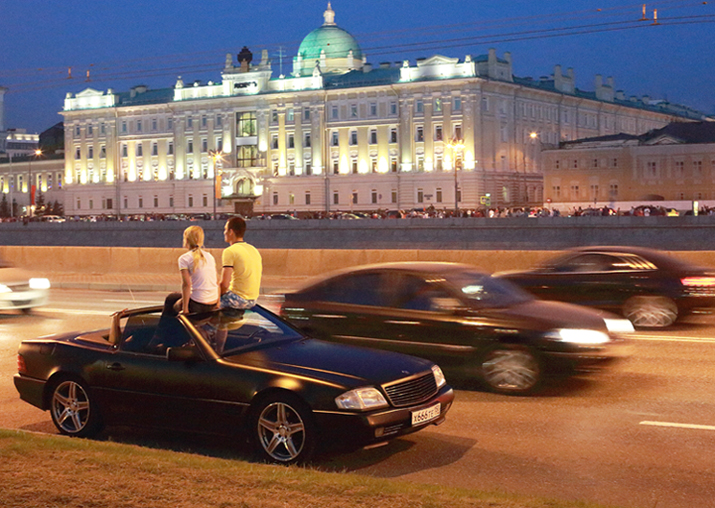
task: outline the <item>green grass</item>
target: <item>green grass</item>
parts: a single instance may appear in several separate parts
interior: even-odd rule
[[[15,431],[0,430],[0,505],[4,508],[65,508],[69,507],[96,508],[165,508],[213,507],[220,508],[285,508],[289,507],[352,508],[463,508],[596,508],[603,505],[569,502],[423,485],[373,478],[354,474],[321,472],[308,468],[275,466],[115,443],[76,439]]]

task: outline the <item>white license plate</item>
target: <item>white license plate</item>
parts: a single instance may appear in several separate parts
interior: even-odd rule
[[[439,417],[441,413],[441,407],[440,402],[432,406],[418,411],[414,411],[411,413],[412,421],[412,426],[420,425],[426,423]]]

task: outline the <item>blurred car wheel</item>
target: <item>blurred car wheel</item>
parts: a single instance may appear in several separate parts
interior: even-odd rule
[[[71,379],[59,380],[53,390],[50,410],[53,422],[60,433],[71,436],[86,437],[93,435],[100,429],[100,416],[96,405],[92,400],[87,389],[83,383]]]
[[[483,380],[492,391],[505,394],[524,394],[534,391],[541,382],[542,374],[538,359],[527,347],[501,347],[491,351],[485,356],[481,367]]]
[[[678,314],[678,309],[676,304],[670,298],[659,296],[637,296],[631,298],[624,303],[624,316],[632,322],[635,327],[648,328],[659,328],[669,326],[676,321]]]
[[[286,395],[279,394],[265,400],[256,408],[253,428],[256,433],[256,449],[260,456],[265,460],[284,464],[303,463],[310,459],[315,448],[316,432],[309,409],[297,398]]]

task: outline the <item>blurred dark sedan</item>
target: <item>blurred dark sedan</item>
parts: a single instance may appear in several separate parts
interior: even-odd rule
[[[444,369],[457,377],[478,379],[495,392],[524,394],[536,390],[546,375],[593,369],[622,354],[623,339],[618,335],[634,330],[629,321],[610,314],[564,303],[540,301],[512,284],[480,272],[473,266],[451,263],[390,263],[360,267],[336,273],[286,296],[280,314],[308,334],[331,341],[368,346],[416,355],[438,362]]]
[[[600,308],[620,313],[627,318],[637,327],[666,327],[695,309],[715,306],[715,269],[700,267],[675,258],[656,250],[630,247],[586,247],[572,250],[540,267],[528,271],[499,273],[494,275],[515,283],[538,297]]]

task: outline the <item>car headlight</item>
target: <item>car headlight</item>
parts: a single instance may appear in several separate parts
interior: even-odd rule
[[[633,325],[630,320],[624,319],[604,319],[605,325],[610,332],[617,333],[632,333],[635,331]]]
[[[12,292],[12,289],[11,289],[7,286],[3,284],[0,284],[0,293],[8,293]]]
[[[46,278],[31,278],[29,282],[29,285],[31,289],[49,289],[50,287],[50,283],[48,279]]]
[[[438,389],[440,387],[441,387],[446,384],[446,380],[444,375],[440,367],[436,365],[432,365],[432,369]]]
[[[381,392],[377,389],[373,387],[362,387],[346,392],[336,398],[335,401],[337,406],[342,409],[355,410],[370,410],[388,407],[388,404]]]
[[[611,339],[606,333],[595,330],[587,329],[559,329],[551,332],[546,336],[549,338],[574,344],[591,345],[595,345],[608,343]]]

